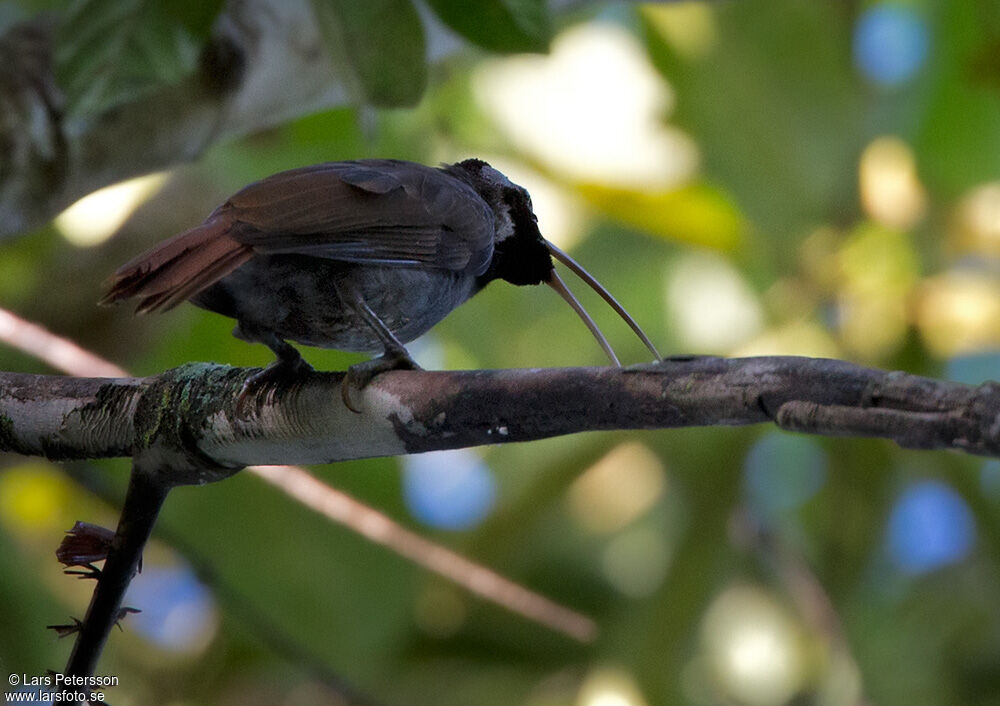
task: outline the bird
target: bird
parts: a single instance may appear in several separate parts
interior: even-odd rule
[[[233,336],[248,342],[265,344],[277,357],[270,366],[248,378],[240,397],[293,381],[312,370],[290,341],[308,346],[382,354],[377,358],[350,366],[342,385],[343,400],[352,411],[362,411],[356,393],[382,371],[419,368],[404,346],[426,332],[495,279],[521,286],[545,283],[558,292],[584,322],[614,365],[621,365],[606,338],[557,273],[552,258],[564,264],[604,298],[660,361],[660,353],[635,321],[604,287],[570,256],[541,235],[529,193],[483,160],[470,159],[437,167],[396,159],[362,159],[327,162],[277,173],[244,187],[212,212],[203,223],[163,241],[121,266],[110,278],[102,306],[137,298],[137,314],[168,310],[185,301],[236,320]]]

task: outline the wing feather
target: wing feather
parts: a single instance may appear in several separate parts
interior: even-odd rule
[[[493,254],[493,217],[491,209],[471,187],[440,170],[413,163],[390,160],[361,160],[321,164],[278,174],[244,188],[223,206],[237,224],[232,237],[262,254],[300,254],[349,262],[406,265],[428,265],[481,275]]]
[[[277,174],[244,188],[209,216],[204,223],[161,243],[122,266],[113,277],[102,303],[108,304],[137,296],[140,312],[169,309],[219,281],[258,254],[297,254],[354,263],[408,267],[424,265],[479,275],[486,271],[493,253],[494,226],[492,210],[470,186],[440,170],[413,163],[390,160],[365,160],[320,164]]]

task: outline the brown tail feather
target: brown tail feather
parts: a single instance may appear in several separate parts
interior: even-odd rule
[[[106,305],[139,296],[138,314],[169,309],[210,286],[236,269],[252,257],[253,249],[230,238],[228,225],[223,218],[213,218],[203,224],[161,243],[122,266],[111,278],[106,295],[101,299],[100,304]]]

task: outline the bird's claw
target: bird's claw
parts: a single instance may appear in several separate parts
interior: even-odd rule
[[[374,378],[381,373],[396,370],[422,370],[405,349],[387,351],[384,355],[377,358],[350,366],[347,371],[342,381],[341,392],[345,406],[353,412],[361,414],[363,407],[360,398],[361,393]]]
[[[261,409],[265,404],[273,403],[276,395],[279,390],[290,388],[304,376],[314,369],[302,357],[291,361],[279,359],[261,371],[252,375],[245,380],[236,402],[236,412],[239,419],[248,419]]]

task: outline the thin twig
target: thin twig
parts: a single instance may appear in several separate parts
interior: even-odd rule
[[[430,571],[438,574],[484,599],[582,642],[593,641],[597,630],[592,619],[557,603],[441,545],[412,532],[382,513],[318,479],[303,468],[285,465],[275,466],[249,466],[246,470],[260,477],[293,499],[348,529]],[[27,353],[41,358],[54,367],[74,375],[101,377],[105,374],[116,377],[128,376],[124,369],[37,325],[0,307],[0,340]],[[40,352],[59,350],[59,356],[44,357]]]
[[[65,338],[54,334],[42,327],[18,316],[7,310],[0,308],[0,340],[25,353],[41,360],[52,367],[71,375],[85,377],[127,377],[128,373],[120,367],[82,348],[75,343]]]
[[[67,677],[89,677],[93,675],[99,658],[110,631],[121,617],[123,597],[140,564],[143,549],[150,536],[160,509],[170,488],[153,474],[149,473],[135,462],[118,527],[87,612],[79,631],[79,635],[69,659],[65,673]]]
[[[211,555],[179,533],[161,524],[156,529],[157,537],[178,552],[193,571],[198,580],[207,586],[223,605],[227,614],[252,632],[264,647],[307,674],[313,679],[341,697],[344,702],[356,706],[378,706],[379,702],[365,693],[343,676],[335,672],[320,658],[239,588],[218,572]],[[111,505],[118,505],[119,496],[105,474],[87,464],[66,464],[65,470],[70,477],[92,494]]]
[[[291,466],[252,466],[247,469],[283,491],[287,495],[329,519],[352,529],[373,542],[390,548],[402,556],[464,587],[479,596],[582,642],[591,642],[596,635],[597,627],[593,620],[558,604],[510,580],[505,577],[403,527],[384,514],[327,485],[302,468]]]
[[[802,555],[787,541],[761,518],[757,517],[747,508],[741,508],[734,513],[731,524],[733,538],[736,544],[751,552],[774,577],[794,605],[799,616],[812,632],[823,637],[823,643],[831,653],[829,660],[834,662],[834,656],[839,657],[843,664],[859,672],[858,663],[850,644],[842,620],[828,591]],[[863,680],[859,679],[856,698],[850,703],[856,706],[869,706],[870,701],[863,693]]]

